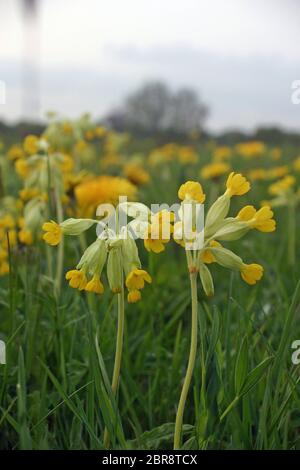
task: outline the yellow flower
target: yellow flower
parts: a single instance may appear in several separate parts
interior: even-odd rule
[[[226,184],[227,191],[226,192],[230,197],[236,195],[243,195],[247,193],[250,189],[250,184],[245,177],[240,174],[232,172],[228,177]]]
[[[254,285],[257,281],[261,279],[263,275],[263,267],[258,264],[255,263],[251,264],[243,264],[241,271],[241,276],[244,281],[250,285]]]
[[[33,243],[33,238],[32,233],[30,230],[26,229],[21,229],[19,233],[19,238],[20,242],[26,245],[32,245]]]
[[[206,165],[201,169],[200,174],[204,179],[216,179],[223,175],[224,174],[228,173],[230,169],[230,166],[226,163],[221,162],[217,163],[213,163],[208,165]]]
[[[244,142],[236,145],[236,151],[241,155],[247,158],[255,157],[258,156],[262,155],[265,151],[266,150],[265,145],[263,142],[257,141],[252,141],[248,142]]]
[[[191,181],[187,181],[187,182],[181,185],[178,191],[178,195],[179,199],[184,200],[186,199],[193,200],[197,201],[198,203],[202,203],[205,201],[205,197],[206,197],[203,191],[201,184],[199,182]]]
[[[1,228],[10,229],[14,228],[16,224],[14,219],[13,218],[10,214],[8,214],[6,215],[0,219],[0,226]]]
[[[221,160],[225,159],[230,158],[232,154],[232,149],[231,151],[230,147],[224,146],[220,146],[222,147],[218,147],[214,150],[213,157],[216,160]]]
[[[24,153],[22,148],[18,145],[13,145],[8,151],[7,155],[10,160],[17,160],[24,157]]]
[[[73,133],[73,129],[72,125],[68,122],[64,122],[62,125],[62,129],[64,134],[67,135],[71,135]]]
[[[75,269],[75,270],[68,271],[66,275],[66,280],[69,280],[69,284],[71,288],[82,290],[87,286],[87,279],[84,271]]]
[[[51,221],[43,224],[42,229],[46,232],[42,237],[49,245],[54,246],[58,245],[60,243],[62,236],[62,230],[59,224],[58,225],[55,221]]]
[[[10,269],[9,267],[9,263],[7,261],[3,261],[5,262],[0,263],[0,276],[3,276],[9,273]]]
[[[90,292],[92,292],[98,294],[103,294],[104,290],[104,287],[100,280],[98,276],[95,275],[86,285],[85,287],[85,291]]]
[[[157,254],[165,250],[165,246],[164,245],[170,241],[170,237],[173,232],[173,227],[171,224],[174,220],[175,214],[166,210],[163,210],[151,216],[151,224],[149,224],[144,241],[144,246],[148,251],[152,251]]]
[[[151,276],[147,273],[147,271],[139,269],[133,269],[128,275],[126,279],[126,287],[130,290],[139,290],[144,288],[145,282],[150,283],[152,282]]]
[[[38,143],[39,145],[39,140],[37,136],[32,135],[28,135],[25,139],[23,145],[23,147],[26,153],[30,155],[32,155],[38,152],[39,148]]]
[[[101,176],[79,184],[75,189],[75,195],[79,208],[79,213],[87,217],[93,215],[97,206],[102,203],[118,204],[119,196],[127,196],[129,200],[134,200],[136,197],[137,189],[134,185],[124,178],[109,176]]]
[[[15,164],[15,168],[17,173],[21,178],[26,179],[29,175],[31,170],[26,160],[22,159],[18,159]]]
[[[268,190],[271,195],[276,195],[284,193],[292,186],[294,185],[295,181],[295,177],[290,175],[289,175],[284,178],[276,182],[271,185],[270,186]]]
[[[298,157],[294,160],[293,165],[296,171],[300,171],[300,156]]]
[[[134,164],[129,164],[124,167],[124,173],[128,180],[137,185],[137,186],[145,184],[149,182],[150,178],[150,176],[148,172],[143,169],[140,165]]]
[[[287,175],[289,171],[289,169],[287,165],[285,165],[281,166],[275,167],[268,171],[268,175],[269,179],[272,179],[281,178]]]
[[[129,303],[134,303],[138,302],[141,298],[141,294],[139,290],[135,289],[131,290],[130,290],[128,294],[127,299]]]
[[[276,227],[276,223],[273,217],[274,213],[269,206],[265,206],[257,211],[253,206],[249,205],[241,209],[236,218],[243,221],[247,222],[251,228],[255,228],[262,232],[273,232]]]
[[[210,264],[216,261],[215,258],[209,249],[205,249],[201,254],[201,261],[206,264]],[[218,242],[214,240],[212,240],[209,244],[210,247],[222,247],[222,245]]]
[[[25,202],[30,200],[37,196],[39,194],[39,190],[36,188],[25,188],[21,190],[20,189],[19,194],[20,198]]]
[[[259,168],[251,170],[248,173],[248,177],[253,181],[258,180],[256,181],[265,180],[268,176],[268,175],[267,171],[263,168]]]
[[[92,140],[95,136],[95,135],[94,131],[90,130],[87,130],[85,133],[85,138],[88,140]]]

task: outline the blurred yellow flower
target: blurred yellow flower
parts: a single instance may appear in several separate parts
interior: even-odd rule
[[[39,148],[39,139],[37,136],[33,135],[27,135],[24,141],[23,146],[24,149],[27,154],[32,155],[38,152]]]
[[[97,206],[102,203],[106,203],[117,204],[120,196],[126,196],[131,200],[136,199],[137,191],[136,186],[131,183],[126,179],[118,177],[108,176],[100,176],[78,185],[75,189],[75,195],[78,206],[79,213],[87,217],[93,215]]]
[[[59,224],[58,224],[54,221],[50,221],[52,222],[47,222],[43,224],[42,229],[46,232],[42,237],[49,245],[54,246],[58,245],[60,243],[62,236],[62,230]]]
[[[230,165],[226,163],[220,162],[216,162],[218,163],[212,163],[204,166],[200,171],[200,176],[205,179],[213,179],[211,180],[217,179],[221,176],[229,172],[230,170]]]

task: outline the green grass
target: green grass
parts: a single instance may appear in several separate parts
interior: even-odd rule
[[[143,300],[135,305],[126,305],[124,346],[119,393],[114,399],[110,385],[114,360],[117,320],[116,298],[107,289],[103,297],[83,294],[69,288],[64,280],[59,300],[55,299],[53,280],[47,274],[46,247],[42,244],[11,255],[11,274],[0,282],[0,333],[7,345],[7,364],[0,366],[0,449],[103,449],[104,427],[109,429],[113,449],[172,449],[175,416],[188,357],[190,334],[190,300],[189,283],[183,250],[171,243],[162,255],[146,254],[141,246],[143,265],[153,277],[153,284],[143,291]],[[251,233],[247,238],[230,245],[247,262],[258,262],[265,266],[265,276],[255,287],[246,286],[239,276],[216,265],[212,266],[216,295],[208,301],[199,286],[199,343],[195,371],[184,415],[184,449],[300,449],[300,406],[299,367],[291,363],[291,343],[300,337],[300,292],[299,239],[297,239],[297,263],[293,268],[287,265],[287,244],[286,213],[284,208],[275,211],[279,229],[273,234]],[[174,201],[178,184],[187,177],[181,174],[166,187],[157,176],[140,198],[146,202]],[[69,238],[66,242],[65,272],[74,266],[81,252],[79,243]],[[233,214],[242,204],[260,202],[266,189],[257,187],[249,195],[234,202]],[[56,248],[50,250],[55,265]],[[299,211],[296,230],[299,234]]]

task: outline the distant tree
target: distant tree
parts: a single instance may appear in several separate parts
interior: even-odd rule
[[[109,125],[120,130],[138,131],[147,134],[155,134],[159,132],[167,132],[181,134],[186,134],[191,131],[203,129],[202,128],[209,109],[202,103],[194,90],[186,88],[181,89],[174,93],[171,92],[167,85],[161,82],[148,82],[126,99],[123,107],[117,111],[110,113],[105,120]]]
[[[176,132],[188,133],[190,131],[195,130],[199,130],[202,128],[208,113],[208,109],[199,99],[197,93],[193,90],[186,88],[182,88],[172,97],[172,110],[170,114],[170,119],[169,128]]]
[[[127,98],[124,109],[127,124],[131,128],[152,133],[161,130],[165,130],[168,126],[168,114],[170,110],[172,99],[171,94],[166,85],[160,82],[151,82],[143,86],[138,90]]]

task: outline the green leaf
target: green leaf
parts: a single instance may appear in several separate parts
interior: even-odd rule
[[[273,359],[273,357],[268,357],[265,359],[248,374],[241,390],[240,396],[242,396],[249,392],[261,379],[262,378]]]
[[[236,396],[239,396],[246,379],[248,371],[248,346],[247,337],[245,336],[240,347],[240,349],[237,356],[235,367],[235,375],[234,384],[235,392]]]

